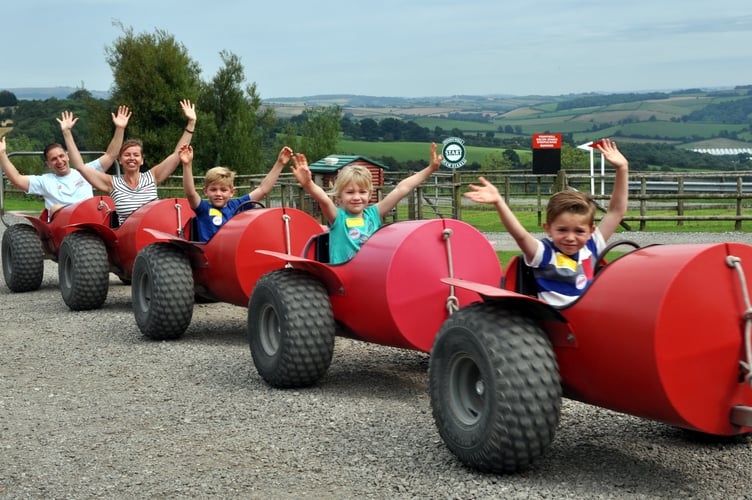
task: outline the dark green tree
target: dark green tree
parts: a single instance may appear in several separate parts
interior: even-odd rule
[[[301,141],[300,148],[306,155],[309,161],[312,162],[331,154],[336,153],[337,143],[339,139],[341,128],[340,124],[342,114],[340,106],[323,107],[314,108],[307,110],[305,121],[301,124]]]
[[[205,116],[199,119],[198,126],[203,127],[201,133],[196,139],[196,164],[205,170],[216,165],[223,165],[241,174],[264,173],[270,167],[269,158],[277,156],[271,149],[275,144],[273,139],[267,141],[267,131],[272,129],[276,122],[274,110],[270,107],[264,107],[256,89],[255,82],[243,89],[242,85],[245,79],[244,70],[239,57],[227,51],[221,51],[220,55],[224,64],[210,82],[202,85],[198,108]]]
[[[0,107],[15,106],[19,103],[15,94],[7,90],[2,90],[0,93]]]
[[[91,116],[92,124],[102,131],[105,137],[111,137],[112,127],[110,114],[119,105],[128,105],[133,113],[125,137],[142,139],[144,146],[145,163],[149,166],[161,161],[174,151],[175,145],[181,134],[185,121],[179,104],[182,99],[189,99],[195,102],[199,94],[201,82],[199,78],[200,70],[198,64],[189,57],[186,48],[171,35],[162,30],[157,30],[153,33],[135,34],[132,28],[116,23],[124,33],[105,49],[107,61],[113,72],[113,86],[111,90],[111,109],[104,111],[100,109],[97,117]],[[197,135],[201,133],[202,117],[198,110]],[[107,144],[108,139],[97,137],[97,143]]]

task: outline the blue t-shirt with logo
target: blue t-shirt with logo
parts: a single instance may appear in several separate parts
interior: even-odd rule
[[[250,200],[250,195],[248,194],[242,197],[228,200],[226,206],[222,208],[217,208],[213,206],[203,198],[198,206],[194,211],[196,216],[198,231],[198,237],[191,237],[197,241],[207,242],[217,233],[218,229],[226,223],[233,215],[236,208],[243,203]]]

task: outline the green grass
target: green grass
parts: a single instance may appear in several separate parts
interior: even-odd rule
[[[360,155],[375,159],[383,157],[390,157],[399,162],[413,161],[421,159],[428,163],[430,156],[430,144],[421,142],[375,142],[340,140],[337,146],[337,154]],[[492,153],[499,155],[500,148],[466,146],[465,150],[467,163],[475,162],[482,164],[486,156]],[[522,162],[530,162],[532,155],[532,151],[517,150]]]
[[[16,199],[13,198],[9,199],[3,199],[5,211],[37,211],[41,212],[44,208],[44,202],[40,199]]]

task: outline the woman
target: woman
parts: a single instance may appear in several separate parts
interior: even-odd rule
[[[146,172],[139,172],[144,162],[142,141],[130,139],[124,142],[121,148],[118,160],[124,172],[123,176],[115,176],[98,171],[85,165],[76,147],[71,130],[77,119],[69,112],[64,112],[61,127],[69,153],[74,165],[88,182],[97,190],[109,193],[113,200],[120,225],[131,214],[145,204],[157,199],[157,186],[169,177],[180,163],[179,150],[183,144],[189,144],[195,129],[196,119],[195,105],[188,100],[182,100],[180,104],[188,122],[172,154]]]

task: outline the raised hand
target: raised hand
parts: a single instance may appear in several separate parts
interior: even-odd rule
[[[295,177],[298,181],[300,185],[304,187],[312,182],[312,174],[308,166],[306,157],[301,153],[297,153],[292,156],[293,161],[293,165],[291,165],[291,169]]]
[[[195,104],[191,103],[191,101],[187,99],[180,101],[180,104],[186,118],[190,121],[196,121],[196,115]]]
[[[115,127],[124,128],[126,127],[128,123],[131,116],[131,112],[127,106],[122,105],[118,107],[118,111],[117,115],[114,113],[111,114],[113,123]]]
[[[72,112],[68,111],[63,111],[60,118],[56,119],[60,125],[62,131],[72,130],[73,127],[78,120],[78,118],[74,116]]]

